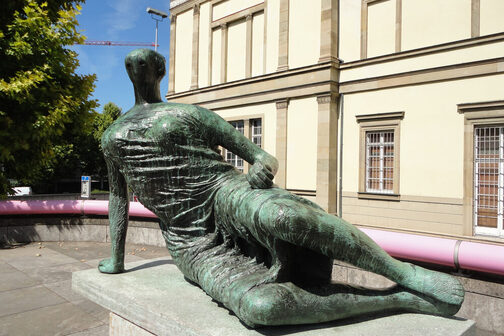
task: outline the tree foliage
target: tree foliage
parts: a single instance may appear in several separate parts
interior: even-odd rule
[[[122,109],[112,102],[108,102],[104,107],[102,113],[97,115],[94,122],[94,126],[93,135],[95,139],[99,144],[101,149],[101,138],[105,130],[121,115]]]
[[[0,196],[6,194],[10,189],[10,180],[14,179],[26,184],[37,179],[41,172],[62,157],[70,158],[69,152],[75,152],[73,139],[85,136],[85,130],[92,130],[96,101],[90,99],[90,95],[94,88],[95,75],[79,75],[74,72],[78,65],[77,54],[65,46],[83,42],[84,38],[76,29],[78,24],[76,18],[83,0],[52,0],[45,2],[30,0],[10,0],[0,2],[0,84]]]

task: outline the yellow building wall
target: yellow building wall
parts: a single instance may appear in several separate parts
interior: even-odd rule
[[[321,13],[321,0],[302,1],[298,0],[290,0],[289,5],[289,48],[288,52],[289,58],[289,68],[295,68],[317,63],[320,56],[320,35]]]
[[[211,83],[212,85],[221,84],[221,52],[222,32],[220,28],[217,29],[213,30],[212,35],[212,60]]]
[[[458,49],[440,53],[436,53],[398,60],[393,62],[385,62],[347,69],[343,69],[340,74],[340,81],[344,82],[367,78],[382,76],[392,74],[432,68],[437,67],[470,62],[488,59],[502,57],[504,48],[504,42],[499,42],[495,43],[478,45],[468,48]]]
[[[278,66],[278,58],[279,36],[279,20],[280,0],[268,0],[266,4],[266,69],[266,73],[270,73],[275,72]]]
[[[368,7],[368,37],[367,56],[370,57],[393,53],[395,50],[396,4],[396,0],[388,0],[370,4]]]
[[[340,34],[339,39],[339,58],[346,62],[354,61],[360,59],[360,45],[361,23],[361,1],[349,0],[340,0],[340,15],[339,30]]]
[[[469,38],[471,37],[471,0],[402,0],[402,50],[406,50]]]
[[[504,31],[504,0],[480,0],[480,35],[486,35],[496,33]]]
[[[231,23],[228,27],[228,37],[227,60],[227,81],[232,81],[246,78],[245,77],[246,61],[246,24],[245,20],[240,20],[240,21]]]
[[[247,118],[247,120],[251,116],[262,116],[262,128],[263,132],[262,141],[262,148],[275,157],[276,143],[276,105],[273,103],[268,103],[266,104],[261,104],[238,107],[234,108],[220,109],[214,109],[215,112],[225,119],[230,120],[239,120]]]
[[[175,92],[185,91],[190,90],[192,70],[192,42],[193,20],[193,9],[177,15],[176,43],[175,56]]]
[[[224,17],[240,11],[253,6],[264,2],[264,0],[227,0],[216,4],[213,8],[213,21],[220,19]]]
[[[357,192],[359,179],[359,126],[355,120],[355,115],[389,112],[404,111],[405,115],[400,125],[400,195],[415,196],[453,198],[462,199],[463,193],[464,116],[457,112],[457,104],[484,101],[501,100],[504,83],[504,75],[484,77],[389,89],[345,95],[344,102],[344,139],[343,192]]]
[[[262,12],[253,16],[252,29],[252,67],[251,72],[252,76],[264,74],[264,47],[265,43],[264,28],[264,12]]]
[[[198,78],[198,87],[205,87],[210,84],[209,75],[209,63],[210,57],[209,52],[210,28],[210,12],[211,6],[210,2],[206,2],[200,5],[199,35],[199,39]]]
[[[317,118],[318,104],[315,97],[310,98],[296,99],[290,100],[288,108],[287,125],[287,160],[286,187],[289,189],[316,190],[317,152]]]

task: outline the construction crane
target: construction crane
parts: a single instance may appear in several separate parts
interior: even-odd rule
[[[155,44],[157,43],[153,43],[133,42],[129,42],[123,41],[119,42],[111,41],[92,41],[88,40],[79,44],[88,45],[109,46],[147,46],[154,47],[159,46]]]

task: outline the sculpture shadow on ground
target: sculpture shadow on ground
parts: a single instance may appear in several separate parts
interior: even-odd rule
[[[168,264],[173,265],[174,263],[174,261],[172,260],[165,259],[161,260],[158,260],[150,262],[140,265],[136,266],[132,268],[128,269],[125,270],[126,273],[131,272],[137,271],[148,268],[155,267]]]

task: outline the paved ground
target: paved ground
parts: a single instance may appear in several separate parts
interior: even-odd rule
[[[97,336],[108,335],[108,311],[77,294],[71,291],[71,280],[72,272],[96,267],[100,260],[110,255],[110,243],[78,242],[45,242],[0,249],[0,336],[27,336],[31,335],[44,336],[64,335],[85,336]],[[166,248],[127,244],[127,250],[126,262],[155,258],[168,255]]]

